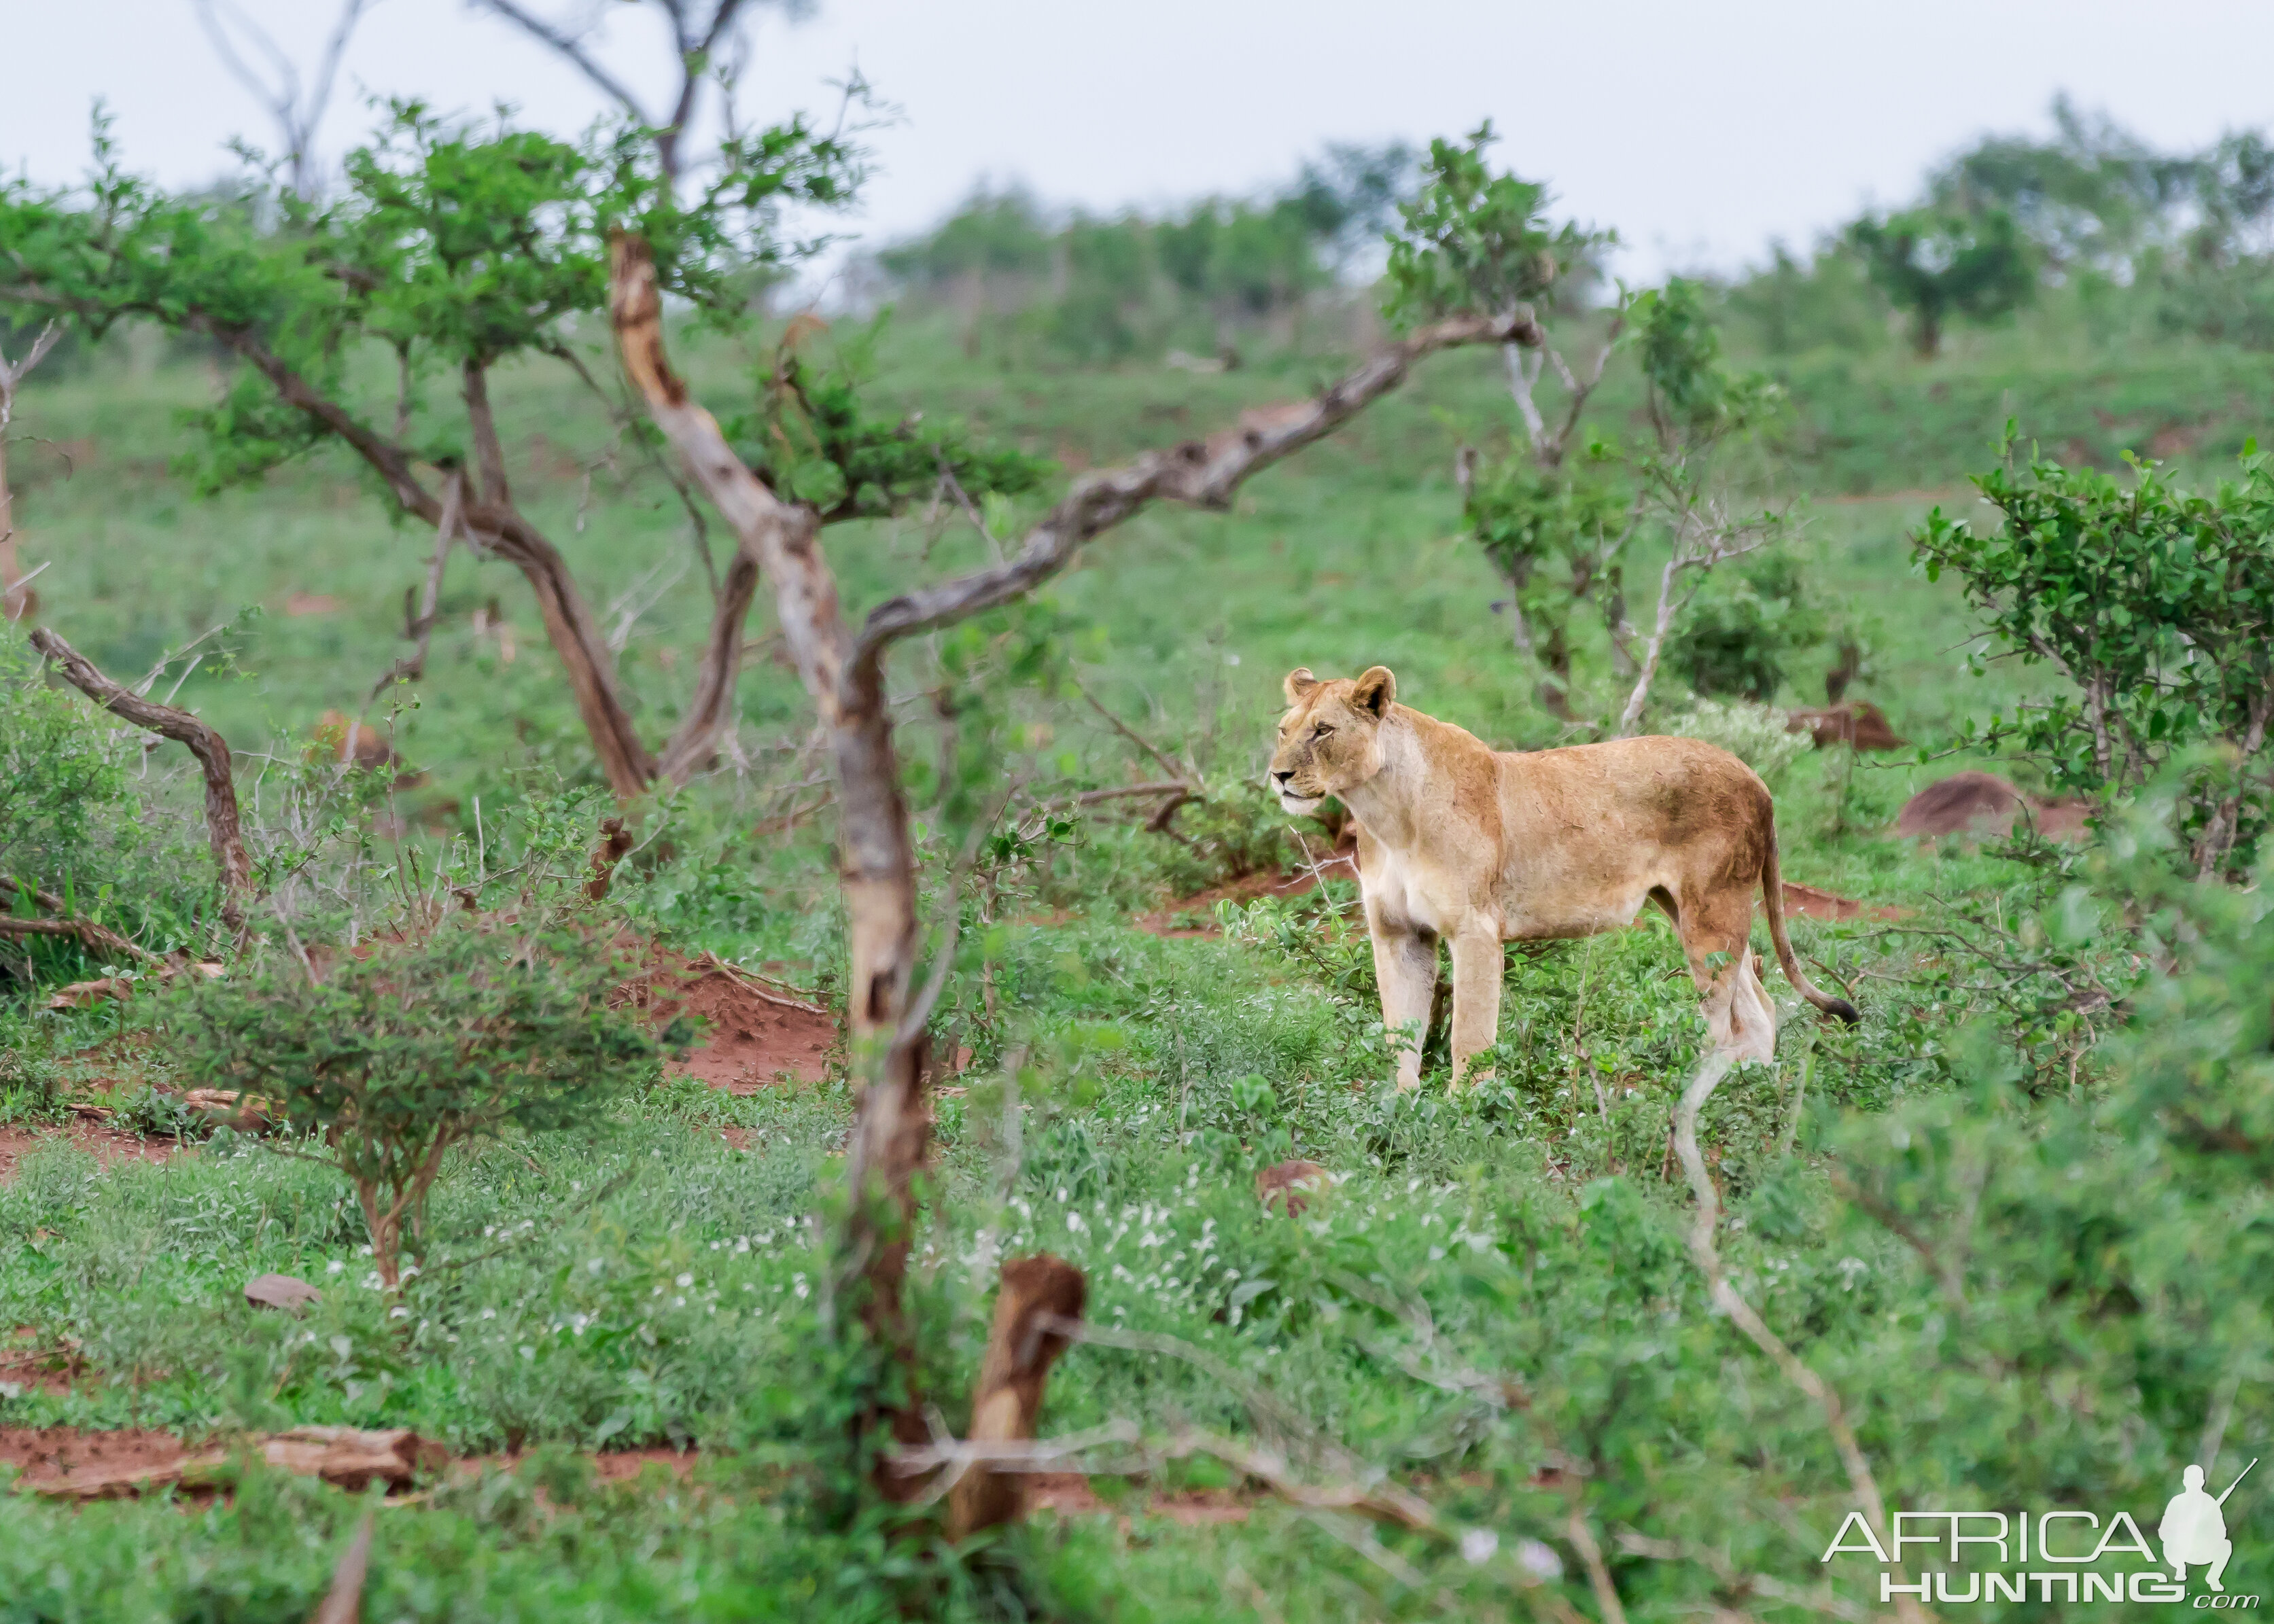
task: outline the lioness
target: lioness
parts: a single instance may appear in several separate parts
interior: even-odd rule
[[[1802,974],[1785,932],[1772,798],[1760,779],[1736,756],[1694,739],[1650,737],[1525,753],[1495,752],[1465,730],[1394,703],[1394,673],[1376,665],[1354,680],[1320,680],[1306,667],[1288,674],[1269,785],[1286,810],[1306,814],[1329,795],[1339,799],[1357,821],[1361,886],[1387,1027],[1420,1029],[1430,1015],[1440,937],[1450,942],[1453,996],[1450,1043],[1455,1083],[1495,1039],[1505,942],[1584,936],[1631,923],[1645,902],[1656,903],[1675,922],[1714,1044],[1736,1059],[1772,1059],[1777,1021],[1748,943],[1754,889],[1763,891],[1770,936],[1788,979],[1814,1006],[1853,1024],[1860,1016],[1850,1002],[1820,992]],[[1419,1086],[1419,1043],[1400,1051],[1398,1086]]]

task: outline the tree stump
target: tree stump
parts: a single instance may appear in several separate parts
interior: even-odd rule
[[[1069,1342],[1065,1335],[1051,1327],[1052,1319],[1080,1320],[1086,1302],[1086,1280],[1081,1271],[1052,1254],[1040,1254],[1005,1261],[1002,1267],[993,1325],[975,1391],[968,1439],[975,1444],[1028,1440],[1035,1437],[1048,1371]],[[948,1527],[951,1537],[960,1540],[979,1531],[1022,1519],[1027,1507],[1027,1474],[980,1463],[972,1466],[950,1490]]]

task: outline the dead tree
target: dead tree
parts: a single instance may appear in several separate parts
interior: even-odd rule
[[[854,1197],[837,1266],[872,1338],[913,1377],[914,1352],[901,1313],[901,1287],[915,1211],[915,1180],[926,1158],[931,1116],[925,1082],[927,1001],[915,996],[919,938],[915,865],[885,683],[885,658],[898,642],[1019,599],[1065,568],[1083,545],[1162,500],[1221,512],[1248,477],[1337,429],[1404,381],[1417,361],[1444,349],[1483,343],[1538,343],[1539,329],[1528,312],[1456,318],[1419,328],[1301,404],[1254,413],[1228,431],[1081,477],[1005,563],[896,596],[875,607],[856,629],[847,619],[821,539],[821,515],[779,495],[742,462],[669,361],[653,253],[643,239],[620,234],[612,253],[612,317],[624,367],[655,421],[773,589],[780,629],[818,713],[837,780],[841,879],[849,916],[849,1011],[858,1106],[847,1164]],[[928,1434],[914,1392],[885,1412],[901,1444],[921,1444]],[[884,1476],[879,1485],[904,1494],[907,1485]]]
[[[0,352],[0,620],[13,623],[27,620],[36,613],[38,599],[19,569],[7,456],[9,435],[18,388],[24,378],[45,357],[63,334],[61,327],[51,321],[42,327],[21,360],[11,362]]]
[[[52,630],[41,627],[31,633],[31,642],[71,684],[107,710],[135,726],[184,744],[198,760],[205,782],[205,813],[209,839],[222,883],[222,918],[233,932],[243,932],[245,903],[254,895],[254,875],[242,837],[229,746],[221,733],[190,712],[145,699],[110,679]]]
[[[276,156],[284,163],[290,190],[303,200],[312,199],[321,192],[324,179],[315,145],[317,128],[329,103],[346,47],[357,26],[376,0],[343,0],[338,19],[310,82],[304,86],[297,67],[264,27],[229,0],[192,0],[198,17],[225,69],[260,103],[275,124],[281,148]],[[248,61],[230,34],[233,28],[267,62],[267,77]]]
[[[749,0],[711,0],[706,18],[704,6],[683,0],[663,0],[662,9],[668,22],[681,82],[667,110],[659,115],[586,48],[587,26],[553,23],[518,0],[471,0],[477,7],[510,23],[564,56],[641,126],[651,132],[665,173],[676,180],[681,167],[681,147],[707,77],[730,80],[733,73],[725,56],[738,41],[738,26],[756,7]],[[772,0],[787,11],[801,11],[800,0]]]

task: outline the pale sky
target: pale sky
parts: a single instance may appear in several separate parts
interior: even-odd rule
[[[2230,127],[2274,123],[2274,5],[2241,0],[1907,0],[1901,6],[1839,0],[1630,0],[1620,5],[1481,0],[1157,0],[1111,6],[1076,0],[823,0],[802,24],[761,13],[745,107],[760,118],[835,105],[829,83],[856,65],[900,117],[871,138],[879,169],[856,226],[872,243],[921,229],[953,206],[981,176],[1022,181],[1048,201],[1102,209],[1267,185],[1325,142],[1458,133],[1489,116],[1503,134],[1502,160],[1555,187],[1567,213],[1622,232],[1629,275],[1747,262],[1777,236],[1800,244],[1869,204],[1903,201],[1926,165],[1985,130],[2041,130],[2057,89],[2167,146],[2200,145]],[[84,169],[89,105],[105,99],[128,162],[169,182],[197,183],[230,168],[230,136],[271,143],[264,113],[220,68],[187,0],[0,0],[0,164],[54,182]],[[516,102],[531,123],[573,132],[601,109],[597,93],[544,51],[455,0],[379,0],[353,44],[321,145],[334,157],[370,120],[358,93],[418,94],[448,109]],[[531,0],[555,17],[600,14],[618,20],[606,53],[626,78],[656,83],[660,62],[631,7],[597,0]],[[237,0],[304,64],[312,62],[335,10],[331,0]]]

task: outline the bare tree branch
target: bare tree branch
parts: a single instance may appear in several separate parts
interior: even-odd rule
[[[0,873],[0,885],[11,886],[19,895],[28,897],[35,907],[57,917],[46,920],[20,920],[0,914],[0,934],[72,935],[92,951],[112,953],[148,963],[159,962],[159,957],[102,926],[76,917],[62,898],[39,889],[20,879]]]
[[[889,599],[870,611],[854,653],[855,665],[872,663],[892,643],[1020,598],[1065,568],[1082,545],[1159,500],[1222,511],[1246,479],[1335,431],[1404,380],[1413,363],[1442,350],[1481,342],[1537,346],[1541,330],[1527,311],[1497,318],[1462,317],[1434,324],[1379,353],[1306,403],[1267,413],[1251,413],[1241,427],[1150,454],[1122,468],[1085,475],[1029,535],[1018,557],[1006,564]]]
[[[1705,575],[1719,564],[1756,551],[1768,543],[1771,521],[1766,516],[1750,526],[1731,523],[1710,503],[1703,518],[1693,503],[1686,507],[1677,521],[1675,551],[1661,569],[1654,623],[1618,725],[1618,737],[1630,737],[1638,724],[1658,673],[1665,646],[1682,612],[1702,585]],[[1685,590],[1678,590],[1684,578],[1695,572]]]
[[[550,639],[566,671],[603,770],[619,794],[637,793],[655,776],[655,763],[631,720],[605,639],[565,560],[547,538],[507,501],[480,500],[463,504],[465,530],[520,569],[536,594]],[[384,437],[317,388],[245,329],[193,317],[187,324],[216,337],[261,373],[286,402],[310,417],[358,453],[383,478],[400,507],[431,525],[441,523],[443,502],[418,479],[409,451]]]
[[[697,687],[679,726],[658,759],[659,775],[674,785],[683,784],[711,760],[731,710],[744,639],[743,631],[761,575],[757,566],[745,553],[735,554],[714,598],[714,612],[698,670]]]
[[[1200,776],[1180,766],[1137,733],[1095,697],[1077,679],[1073,685],[1087,704],[1118,733],[1157,763],[1178,782],[1163,787],[1186,788]]]
[[[184,744],[198,759],[206,780],[206,817],[210,842],[223,885],[222,918],[233,931],[244,929],[242,904],[254,894],[253,871],[241,836],[238,806],[232,781],[230,752],[223,736],[191,713],[139,698],[100,671],[51,629],[41,628],[30,634],[34,646],[56,665],[67,681],[109,710],[136,726]]]
[[[305,94],[297,65],[257,21],[228,0],[192,0],[199,19],[226,70],[261,104],[277,127],[294,193],[304,199],[313,199],[321,190],[322,178],[314,146],[317,131],[333,93],[347,45],[361,18],[377,0],[343,0],[340,15]],[[239,55],[224,23],[224,11],[228,24],[241,31],[268,60],[276,79],[273,86]]]
[[[439,618],[440,590],[451,545],[463,535],[463,476],[454,470],[445,492],[442,514],[435,527],[436,545],[415,613],[409,613],[409,588],[406,591],[405,635],[416,644],[411,655],[397,659],[373,688],[367,703],[374,702],[398,680],[418,680],[423,677],[431,645],[433,630]],[[346,754],[352,759],[352,747]]]
[[[362,1598],[377,1521],[377,1507],[365,1511],[349,1545],[339,1560],[325,1598],[309,1624],[360,1624]]]
[[[636,96],[586,50],[580,37],[552,24],[514,0],[471,0],[474,4],[516,26],[568,60],[599,88],[644,126],[654,127],[655,122]]]
[[[584,29],[573,29],[547,20],[517,0],[471,0],[475,5],[515,26],[561,56],[651,133],[666,177],[675,181],[681,170],[681,143],[695,116],[703,85],[720,49],[734,37],[749,0],[717,0],[707,21],[699,21],[683,0],[659,0],[668,22],[680,81],[668,114],[659,118],[586,47]]]
[[[1698,1204],[1689,1243],[1693,1259],[1706,1280],[1713,1304],[1754,1342],[1795,1387],[1817,1404],[1845,1470],[1852,1492],[1874,1536],[1885,1549],[1890,1529],[1885,1502],[1837,1392],[1772,1330],[1726,1277],[1714,1237],[1719,1214],[1718,1193],[1704,1164],[1697,1139],[1697,1120],[1705,1104],[1734,1063],[1727,1054],[1717,1051],[1704,1062],[1682,1096],[1675,1119],[1675,1146]],[[1896,1613],[1904,1624],[1924,1624],[1924,1613],[1915,1598],[1896,1596]]]
[[[486,366],[469,358],[463,366],[463,388],[475,447],[481,499],[486,503],[508,505],[511,499],[502,449],[486,387]]]
[[[0,620],[13,622],[26,619],[35,610],[37,600],[19,568],[11,493],[7,468],[8,430],[12,419],[17,391],[23,379],[46,357],[63,335],[64,327],[51,320],[42,326],[22,360],[12,363],[0,351]]]

